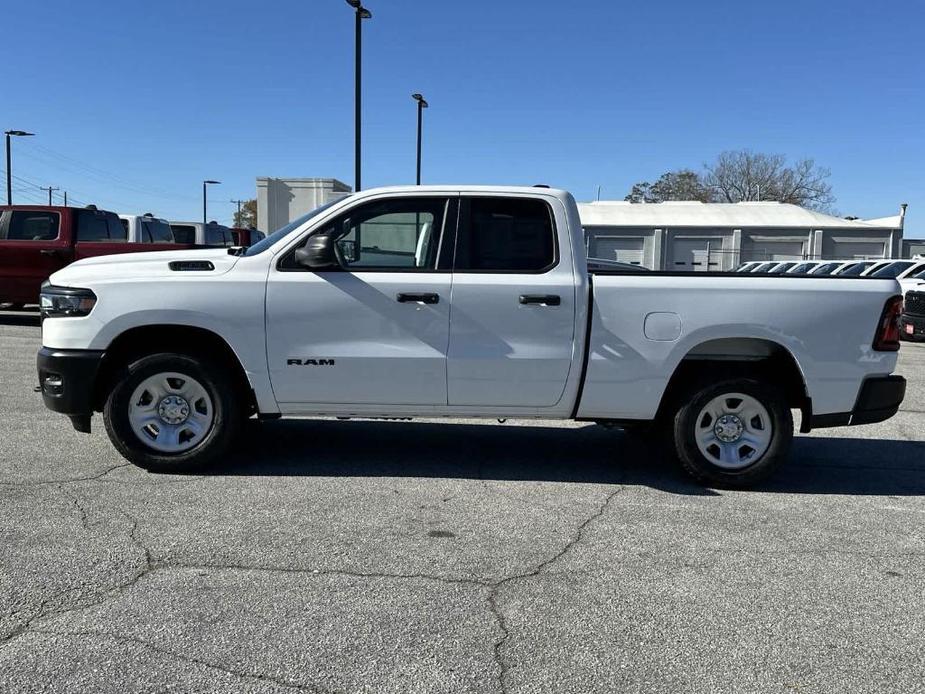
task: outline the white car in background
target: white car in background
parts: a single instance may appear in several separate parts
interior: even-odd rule
[[[826,261],[821,263],[811,270],[808,274],[813,275],[824,275],[828,276],[835,275],[841,270],[853,262],[853,261],[836,260],[832,261]]]
[[[176,239],[167,220],[155,217],[150,212],[142,215],[128,215],[122,214],[118,215],[123,227],[126,231],[128,241],[135,243],[175,243]]]
[[[925,269],[925,261],[912,260],[908,259],[902,259],[900,260],[894,260],[872,272],[867,276],[889,279],[901,279],[918,274]]]
[[[809,274],[814,269],[824,261],[803,261],[798,263],[793,267],[788,270],[786,274],[803,275]]]

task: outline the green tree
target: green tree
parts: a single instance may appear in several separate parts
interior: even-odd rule
[[[257,224],[257,203],[256,199],[252,199],[245,202],[241,205],[240,211],[235,211],[233,219],[233,226],[241,228],[256,228]]]
[[[630,193],[626,196],[625,200],[632,202],[656,203],[666,201],[684,201],[689,200],[705,202],[713,202],[713,193],[703,182],[700,176],[694,171],[684,169],[663,174],[655,183],[643,181],[634,185]]]

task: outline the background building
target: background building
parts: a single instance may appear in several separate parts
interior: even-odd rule
[[[353,190],[350,186],[334,178],[287,178],[257,177],[257,228],[268,233],[276,230],[321,205],[349,194]]]
[[[729,204],[692,202],[669,202],[646,204],[612,201],[579,203],[581,220],[584,227],[589,257],[613,259],[659,270],[728,270],[747,260],[770,260],[882,258],[900,257],[905,206],[897,216],[868,220],[849,220],[778,202],[744,202]]]

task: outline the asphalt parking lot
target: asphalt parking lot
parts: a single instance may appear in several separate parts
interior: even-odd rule
[[[910,381],[902,412],[883,424],[821,431],[796,440],[790,466],[758,492],[713,491],[694,486],[637,438],[592,425],[521,422],[501,424],[305,420],[252,424],[241,451],[222,468],[201,476],[156,476],[127,465],[110,446],[98,416],[91,436],[74,433],[66,419],[46,411],[33,389],[40,332],[33,314],[0,314],[0,692],[101,692],[925,692],[925,345],[903,343],[899,369]]]

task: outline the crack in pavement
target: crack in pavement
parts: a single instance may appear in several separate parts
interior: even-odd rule
[[[501,651],[510,636],[510,631],[502,610],[498,603],[498,596],[501,589],[512,582],[537,576],[563,557],[583,539],[585,529],[594,521],[602,516],[611,502],[625,487],[621,486],[607,495],[596,511],[581,523],[568,542],[555,554],[542,562],[530,571],[506,577],[492,584],[488,597],[488,605],[497,622],[502,633],[501,638],[494,643],[493,648],[494,659],[498,668],[498,684],[502,694],[507,694],[507,677],[509,669]]]
[[[333,690],[320,688],[314,685],[306,685],[270,675],[236,670],[228,666],[170,650],[135,637],[121,635],[109,632],[87,631],[65,631],[34,629],[30,633],[59,636],[87,638],[100,638],[109,639],[123,645],[137,645],[150,651],[182,661],[198,665],[223,672],[242,679],[273,683],[290,689],[315,694],[333,694]]]
[[[117,469],[127,467],[132,465],[132,463],[126,462],[108,468],[102,472],[97,474],[83,477],[62,479],[58,480],[41,480],[33,482],[20,482],[0,481],[0,485],[15,487],[30,487],[50,485],[60,485],[99,480]]]
[[[502,694],[507,692],[508,666],[502,651],[510,636],[510,629],[498,600],[501,590],[514,582],[538,576],[557,562],[581,542],[588,526],[603,515],[612,501],[626,487],[620,486],[608,494],[593,513],[581,522],[561,548],[529,570],[492,580],[476,578],[458,578],[422,573],[397,573],[326,569],[307,569],[236,564],[189,564],[158,561],[138,535],[139,521],[123,509],[117,509],[130,523],[128,538],[144,558],[143,564],[129,579],[101,593],[94,601],[48,610],[47,606],[73,590],[69,589],[42,600],[36,613],[0,641],[0,649],[25,633],[43,633],[60,635],[105,637],[126,643],[130,642],[166,655],[223,671],[236,676],[266,681],[302,691],[325,694],[326,690],[266,675],[234,671],[223,666],[173,652],[136,638],[105,632],[58,632],[53,630],[33,628],[38,624],[64,615],[98,606],[120,596],[135,586],[143,577],[155,571],[168,570],[228,570],[299,574],[311,576],[341,576],[406,580],[430,580],[450,585],[466,585],[488,590],[487,601],[488,607],[502,634],[492,645],[493,658],[498,669],[497,682]],[[78,495],[68,493],[63,485],[87,479],[97,479],[124,465],[117,465],[91,478],[56,482],[59,490],[70,496],[83,528],[91,532],[89,513]],[[480,481],[484,486],[486,482],[483,476]]]
[[[67,614],[100,605],[132,588],[139,580],[157,567],[148,548],[136,537],[138,521],[124,510],[118,509],[130,522],[129,539],[144,555],[144,565],[127,580],[102,592],[94,599],[88,602],[73,604],[54,609],[47,609],[50,604],[58,602],[61,597],[80,589],[70,588],[58,592],[42,600],[34,613],[19,626],[0,639],[0,649],[26,633],[33,631],[32,626],[42,620],[54,618]],[[82,527],[91,532],[87,511],[76,496],[72,496],[75,507],[80,514]],[[63,487],[59,487],[63,492]]]

